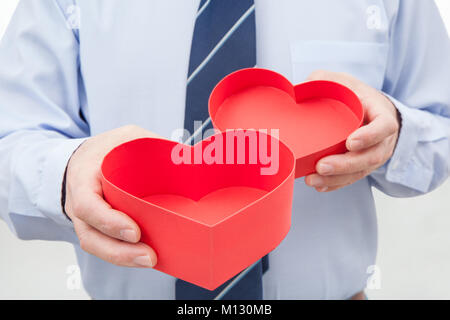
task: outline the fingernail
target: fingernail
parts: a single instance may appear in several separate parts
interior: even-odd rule
[[[312,176],[314,177],[310,177],[309,182],[309,184],[313,187],[317,187],[323,185],[324,181],[321,177],[317,176]]]
[[[329,189],[328,188],[327,186],[319,188],[316,190],[319,192],[325,192]]]
[[[125,229],[120,231],[120,237],[125,241],[129,242],[133,242],[133,243],[138,241],[137,236],[137,234],[135,230],[129,229]]]
[[[356,139],[352,140],[351,140],[349,144],[351,150],[357,150],[361,148],[362,148],[363,145],[361,141]]]
[[[333,166],[330,165],[325,163],[322,163],[318,165],[318,172],[321,174],[331,174],[333,171]]]
[[[144,256],[139,256],[134,259],[133,262],[138,265],[144,267],[150,267],[150,268],[154,266],[153,262],[151,260],[150,256],[146,255]]]

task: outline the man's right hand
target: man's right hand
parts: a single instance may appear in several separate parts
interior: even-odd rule
[[[72,221],[82,249],[87,252],[115,265],[131,267],[152,267],[157,263],[157,258],[153,249],[146,245],[139,242],[141,234],[138,225],[127,215],[112,208],[103,198],[101,182],[101,164],[107,153],[115,147],[125,142],[144,137],[159,137],[155,134],[137,126],[125,126],[88,139],[73,154],[68,164],[66,179],[66,194],[65,211]]]

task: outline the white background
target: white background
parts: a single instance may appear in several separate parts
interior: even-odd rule
[[[381,288],[367,290],[370,299],[450,299],[450,180],[447,183],[431,194],[413,199],[392,199],[376,191],[375,195],[379,220],[379,252],[377,261],[378,271],[378,283]],[[13,236],[4,222],[0,220],[0,299],[85,299],[89,298],[82,288],[77,289],[76,277],[73,273],[73,267],[77,263],[70,244],[39,241],[20,241]],[[0,0],[0,38],[3,33],[18,0]],[[450,0],[436,0],[448,29],[450,29]],[[418,1],[432,1],[430,0],[414,0]]]

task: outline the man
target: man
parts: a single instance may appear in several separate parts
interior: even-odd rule
[[[140,228],[125,214],[112,209],[103,201],[98,169],[103,156],[116,145],[135,138],[159,135],[169,139],[175,129],[188,128],[192,134],[193,120],[207,121],[205,97],[217,80],[234,69],[255,65],[280,72],[294,83],[315,79],[333,80],[348,86],[359,95],[366,111],[365,125],[347,139],[348,153],[324,158],[317,165],[317,173],[295,182],[291,231],[280,246],[269,255],[269,264],[259,268],[250,281],[246,275],[230,298],[246,298],[242,293],[260,287],[261,273],[265,299],[347,299],[359,294],[365,287],[368,268],[376,262],[377,231],[372,186],[392,196],[405,197],[423,194],[437,188],[448,177],[450,161],[450,48],[448,35],[433,1],[332,0],[310,1],[217,1],[29,0],[20,3],[0,47],[0,208],[2,217],[19,238],[70,241],[74,245],[86,289],[93,298],[137,298],[160,299],[187,298],[214,298],[219,292],[207,297],[170,276],[151,269],[157,262],[157,254],[140,241]],[[66,215],[61,206],[61,194]]]

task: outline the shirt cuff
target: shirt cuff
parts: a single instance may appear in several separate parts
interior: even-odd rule
[[[402,122],[396,147],[391,159],[381,168],[376,171],[385,170],[385,177],[387,181],[405,186],[423,193],[428,191],[433,178],[433,170],[426,162],[420,161],[415,151],[421,141],[432,141],[443,135],[437,130],[430,130],[432,123],[427,114],[421,110],[410,108],[406,106],[391,96],[386,95],[396,107],[400,114]]]
[[[72,227],[72,223],[63,213],[61,205],[61,200],[62,184],[65,170],[68,162],[73,153],[87,138],[83,138],[81,139],[62,139],[58,141],[45,158],[41,173],[41,184],[37,204],[39,210],[54,221],[63,226]]]

